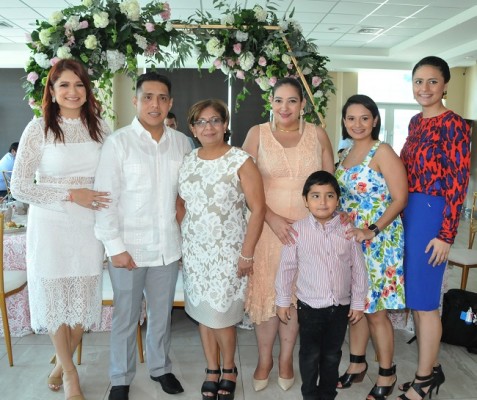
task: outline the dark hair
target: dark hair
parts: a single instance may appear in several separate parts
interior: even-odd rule
[[[172,112],[169,111],[167,115],[167,119],[176,119],[176,115]]]
[[[337,180],[334,175],[324,170],[320,170],[312,173],[306,180],[303,188],[302,195],[306,198],[311,189],[311,186],[316,185],[322,186],[323,185],[328,185],[328,184],[332,186],[336,194],[339,198],[341,194],[340,188]]]
[[[428,66],[432,66],[438,69],[441,73],[444,79],[444,83],[449,83],[451,76],[449,67],[446,61],[439,57],[435,56],[427,56],[419,61],[414,67],[412,71],[412,75],[413,77],[418,68],[428,65]]]
[[[272,96],[274,96],[277,89],[282,86],[286,85],[290,85],[294,87],[297,91],[301,102],[304,98],[303,89],[301,84],[296,78],[286,77],[281,79],[276,82],[272,89]]]
[[[54,142],[58,140],[64,143],[64,134],[59,124],[61,118],[59,104],[53,102],[50,90],[64,71],[72,71],[81,81],[84,86],[86,93],[86,102],[81,106],[80,116],[83,123],[87,126],[91,139],[97,142],[101,142],[103,135],[100,122],[101,116],[101,106],[94,96],[89,77],[85,68],[80,62],[72,59],[62,59],[55,64],[50,70],[48,74],[43,95],[42,104],[43,117],[45,122],[45,138],[49,129],[55,135]]]
[[[9,150],[9,152],[13,152],[11,151],[13,150],[17,151],[19,146],[19,142],[15,142],[11,144]]]
[[[376,126],[372,128],[371,136],[373,140],[378,140],[381,124],[381,119],[380,115],[379,110],[375,102],[369,97],[365,95],[357,94],[350,97],[344,105],[342,109],[342,117],[341,121],[342,131],[342,135],[343,139],[347,139],[352,137],[348,133],[344,123],[346,116],[347,110],[351,105],[358,104],[363,106],[371,112],[373,119],[377,118]]]
[[[172,87],[171,82],[168,77],[162,75],[155,71],[151,71],[143,74],[139,76],[136,82],[136,95],[142,87],[143,83],[149,81],[154,81],[159,82],[163,84],[167,87],[169,96],[173,97],[172,96]]]
[[[201,113],[207,108],[211,107],[218,113],[223,121],[228,124],[230,118],[229,113],[228,107],[222,100],[218,99],[207,99],[198,102],[191,106],[189,110],[188,117],[187,121],[190,128],[194,125],[194,123],[198,118]],[[224,142],[228,142],[231,135],[231,131],[227,127],[226,131],[224,135]]]

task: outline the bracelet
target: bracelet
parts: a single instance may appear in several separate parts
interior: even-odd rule
[[[254,258],[253,256],[251,257],[244,257],[240,252],[239,257],[239,258],[248,263],[250,263],[254,262]]]

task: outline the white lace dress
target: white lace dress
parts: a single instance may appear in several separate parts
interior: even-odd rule
[[[185,158],[179,174],[179,195],[185,200],[186,212],[181,228],[183,240],[183,266],[185,305],[186,312],[194,319],[204,325],[216,329],[232,326],[241,321],[243,317],[245,289],[247,282],[246,278],[237,278],[238,259],[244,238],[246,227],[246,209],[245,198],[238,175],[238,170],[250,156],[240,149],[232,147],[224,156],[214,160],[203,160],[198,157],[198,149],[194,150]]]
[[[27,271],[32,329],[37,332],[46,330],[53,333],[63,324],[73,326],[79,324],[88,329],[100,323],[101,314],[102,270],[102,263],[104,252],[102,245],[94,236],[94,211],[66,201],[68,195],[67,190],[74,188],[92,188],[94,176],[100,153],[101,143],[92,141],[86,128],[80,120],[63,120],[60,125],[64,133],[65,143],[54,143],[52,133],[45,139],[43,118],[31,120],[25,129],[21,138],[12,178],[11,187],[16,199],[30,204],[27,231]],[[109,128],[103,123],[103,131],[109,134]]]

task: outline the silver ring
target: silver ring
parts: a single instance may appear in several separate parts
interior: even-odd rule
[[[99,203],[97,201],[93,201],[91,204],[92,207],[94,208],[98,207]]]

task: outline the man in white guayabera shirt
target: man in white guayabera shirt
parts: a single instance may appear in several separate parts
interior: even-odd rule
[[[147,306],[148,331],[146,337],[147,364],[151,378],[159,382],[166,393],[173,394],[184,392],[182,386],[172,373],[172,365],[168,354],[170,347],[170,317],[178,271],[178,262],[181,256],[179,224],[184,212],[183,205],[177,201],[178,172],[185,155],[191,151],[191,146],[186,136],[167,127],[164,122],[173,102],[171,95],[171,84],[168,78],[155,72],[149,72],[138,77],[133,103],[136,109],[136,116],[131,124],[114,132],[104,143],[95,179],[95,186],[110,193],[111,204],[97,213],[95,231],[97,238],[103,242],[110,261],[109,269],[114,293],[114,307],[111,337],[110,372],[111,388],[108,400],[128,400],[129,387],[136,373],[136,329],[144,293]]]

